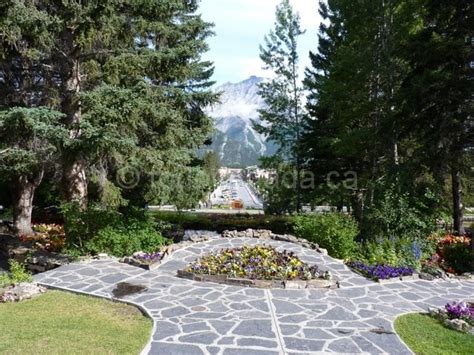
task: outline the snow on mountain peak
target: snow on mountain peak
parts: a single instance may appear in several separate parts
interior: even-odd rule
[[[258,111],[264,104],[262,99],[258,94],[258,84],[264,81],[266,79],[255,76],[251,76],[251,77],[238,83],[226,83],[216,88],[216,91],[221,93],[220,102],[208,110],[209,115],[214,118],[225,118],[238,116],[245,120],[250,121],[250,119],[258,119],[259,116]]]

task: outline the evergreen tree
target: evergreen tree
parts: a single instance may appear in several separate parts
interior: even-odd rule
[[[66,130],[60,125],[61,113],[45,108],[26,108],[17,107],[0,111],[0,179],[8,183],[13,201],[13,222],[15,231],[20,235],[27,235],[32,234],[31,224],[33,205],[33,199],[37,188],[42,181],[46,167],[54,161],[53,156],[57,154],[60,147],[66,138]]]
[[[426,0],[420,2],[420,25],[407,42],[405,54],[411,65],[411,70],[405,81],[404,104],[408,119],[405,123],[406,129],[412,131],[418,142],[415,153],[418,157],[422,157],[436,176],[439,184],[443,184],[445,174],[451,175],[452,195],[452,207],[454,230],[460,234],[464,234],[462,192],[462,174],[470,174],[469,160],[472,153],[474,138],[473,118],[474,106],[472,95],[474,87],[474,69],[469,65],[473,58],[474,20],[474,4],[470,1],[459,0],[453,1],[442,1]]]
[[[265,123],[256,126],[258,131],[267,135],[269,139],[277,143],[279,147],[278,154],[286,160],[290,160],[296,171],[293,193],[296,197],[296,211],[301,211],[301,181],[302,163],[299,145],[302,132],[301,123],[303,113],[302,94],[302,88],[299,83],[298,72],[299,57],[297,52],[298,39],[304,32],[301,28],[299,15],[294,12],[289,0],[282,0],[276,10],[275,28],[265,37],[265,44],[260,47],[260,57],[264,64],[264,68],[273,72],[274,78],[266,82],[261,83],[259,93],[265,102],[266,108],[259,111],[261,120]]]
[[[34,90],[47,100],[46,104],[64,113],[63,122],[69,130],[69,140],[64,144],[62,158],[65,199],[77,202],[84,207],[87,201],[87,186],[92,177],[101,184],[101,192],[111,187],[121,193],[125,192],[126,197],[140,203],[173,199],[173,195],[163,192],[168,189],[157,176],[169,172],[187,174],[194,159],[194,151],[204,142],[211,131],[211,122],[202,109],[217,98],[209,89],[212,84],[209,80],[213,72],[211,63],[202,61],[201,56],[207,49],[206,39],[211,33],[211,26],[197,14],[198,0],[119,0],[58,2],[54,1],[29,2],[9,0],[0,14],[0,22],[3,45],[9,51],[0,58],[1,68],[10,70],[13,63],[24,69],[23,59],[27,56],[35,73],[29,76],[42,89],[27,87],[22,94],[29,98]],[[133,189],[116,183],[113,175],[123,170],[132,170],[140,175],[140,180]],[[3,89],[19,91],[10,74],[3,71],[0,80]],[[10,100],[1,107],[9,107],[15,101]],[[24,53],[19,53],[18,48],[22,49],[27,43]],[[11,24],[23,30],[10,29]],[[178,184],[179,179],[167,181]],[[28,108],[34,104],[24,103]]]

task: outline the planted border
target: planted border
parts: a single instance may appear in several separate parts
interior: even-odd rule
[[[337,287],[337,283],[333,282],[329,272],[320,271],[316,265],[309,265],[303,262],[292,252],[280,252],[269,245],[245,246],[238,248],[230,248],[206,255],[192,263],[185,269],[179,271],[177,276],[197,281],[224,283],[248,287],[267,288],[291,288],[295,289],[316,288],[326,288]]]

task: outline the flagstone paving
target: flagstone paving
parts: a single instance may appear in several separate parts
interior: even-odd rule
[[[175,252],[155,271],[147,271],[111,260],[99,260],[86,263],[75,263],[35,276],[36,280],[42,285],[113,299],[112,290],[121,282],[147,286],[146,291],[121,298],[142,308],[154,321],[152,338],[143,353],[156,354],[253,354],[257,355],[276,354],[302,354],[333,353],[408,354],[412,353],[394,332],[393,321],[398,315],[409,312],[425,311],[430,307],[443,306],[447,301],[468,299],[474,297],[474,282],[455,280],[430,282],[421,280],[379,284],[365,279],[349,270],[341,261],[294,244],[276,241],[264,241],[252,239],[225,239],[221,238],[198,244]],[[270,244],[280,250],[292,250],[305,262],[318,264],[322,270],[330,270],[336,279],[340,280],[341,288],[332,290],[315,289],[295,290],[274,289],[266,290],[192,281],[175,277],[177,270],[183,268],[199,256],[220,248],[240,246],[244,244]]]

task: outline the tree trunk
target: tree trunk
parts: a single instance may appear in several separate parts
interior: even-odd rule
[[[85,163],[81,158],[76,160],[68,161],[68,160],[64,163],[63,172],[63,181],[66,201],[70,202],[78,203],[81,208],[87,208],[87,180],[85,170]]]
[[[23,235],[29,235],[33,234],[31,223],[32,222],[33,199],[36,190],[43,178],[43,172],[40,172],[36,177],[32,178],[26,176],[22,176],[17,179],[13,191],[14,204],[13,207],[13,223],[15,232],[20,236]]]
[[[461,174],[458,169],[453,169],[451,174],[452,182],[453,211],[453,228],[455,232],[459,235],[464,235],[465,231],[463,223],[463,212],[462,197]]]
[[[80,61],[76,58],[69,58],[63,73],[64,77],[64,95],[62,103],[62,110],[66,115],[66,124],[70,131],[70,139],[75,140],[80,139],[81,133],[79,126],[81,119],[81,107],[79,97],[81,81],[80,66]],[[76,202],[84,209],[87,205],[87,184],[85,164],[80,151],[65,151],[63,158],[63,181],[65,198],[69,202]]]
[[[365,210],[364,201],[364,196],[365,190],[361,189],[359,189],[354,191],[354,193],[352,197],[353,215],[357,222],[361,223],[364,215],[364,208]]]

